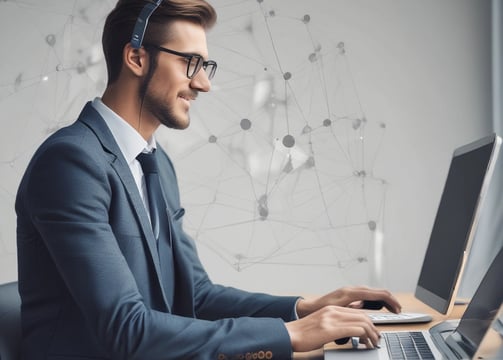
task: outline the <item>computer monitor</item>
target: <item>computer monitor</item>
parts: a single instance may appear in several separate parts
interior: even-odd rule
[[[415,297],[442,314],[448,314],[451,310],[455,300],[459,283],[475,231],[480,211],[495,165],[502,139],[494,134],[458,148],[454,151],[450,166],[421,270],[417,284]]]

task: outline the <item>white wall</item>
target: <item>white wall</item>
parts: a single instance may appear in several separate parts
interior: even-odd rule
[[[503,245],[503,157],[500,151],[500,155],[496,165],[493,178],[489,188],[486,203],[482,210],[480,222],[467,264],[465,274],[459,291],[460,297],[469,298],[473,295],[492,260]],[[502,105],[503,91],[503,0],[492,0],[492,35],[491,39],[492,45],[492,89],[493,129],[500,137],[503,133],[503,109]]]
[[[196,239],[204,262],[213,280],[249,289],[285,293],[320,293],[341,285],[367,283],[405,292],[414,289],[453,148],[491,132],[490,0],[378,0],[314,0],[308,1],[274,0],[255,1],[213,0],[221,20],[209,35],[210,56],[220,63],[211,94],[201,95],[193,111],[191,128],[184,132],[159,130],[159,140],[173,156],[181,183],[183,203],[187,210],[186,228]],[[73,120],[86,100],[101,94],[104,84],[104,71],[99,43],[102,20],[114,1],[49,1],[43,6],[34,1],[0,2],[0,31],[14,35],[5,40],[0,78],[0,111],[5,130],[0,133],[0,169],[2,176],[0,188],[0,283],[16,278],[14,197],[18,181],[35,147],[54,129]],[[261,221],[258,205],[262,194],[268,193],[269,215]],[[285,148],[280,140],[289,133],[297,139],[295,148]],[[242,118],[251,119],[252,128],[246,132],[239,126]],[[293,160],[292,172],[282,171],[290,156]],[[316,167],[306,166],[313,148]],[[322,126],[325,118],[333,119],[332,127]],[[291,71],[291,79],[284,81],[283,73]],[[307,124],[313,130],[309,133],[301,132]],[[216,136],[216,144],[208,141],[211,135]],[[377,230],[368,229],[373,220]],[[382,248],[374,243],[382,238]]]

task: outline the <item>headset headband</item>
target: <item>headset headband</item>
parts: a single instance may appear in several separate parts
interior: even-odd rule
[[[140,13],[135,25],[131,41],[132,47],[136,49],[140,49],[142,45],[143,40],[146,30],[149,18],[155,10],[159,7],[163,0],[156,0],[156,3],[150,3],[146,4]]]

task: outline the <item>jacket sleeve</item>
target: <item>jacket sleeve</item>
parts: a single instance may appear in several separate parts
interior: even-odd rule
[[[191,265],[192,278],[190,282],[194,284],[195,310],[197,317],[210,320],[225,318],[250,317],[263,317],[280,318],[284,321],[291,321],[297,319],[295,308],[298,297],[276,296],[260,293],[251,293],[238,289],[214,284],[209,278],[199,258],[194,241],[183,229],[183,215],[178,215],[173,221],[173,232],[182,248],[181,253],[186,257],[185,263]],[[169,189],[168,200],[172,213],[184,214],[185,210],[181,211],[180,198],[177,179],[173,164],[166,153],[162,150],[162,157],[164,161],[162,166],[163,172],[164,188]]]
[[[219,297],[227,302],[236,299],[246,308],[247,315],[258,316],[275,315],[275,306],[281,307],[285,304],[291,304],[291,300],[270,299],[263,301],[256,297],[232,290],[210,285],[199,261],[195,263],[195,275],[201,288],[197,295],[201,316],[209,320],[189,318],[156,311],[146,306],[138,289],[135,279],[122,254],[108,220],[108,208],[114,193],[110,163],[100,152],[96,144],[81,136],[52,143],[36,156],[21,186],[22,195],[17,209],[29,218],[46,248],[64,286],[86,321],[86,326],[106,353],[113,359],[229,359],[250,354],[265,354],[269,357],[284,359],[291,357],[290,340],[282,319],[269,317],[254,318],[248,317],[217,319],[224,315],[238,314],[237,309],[226,311],[218,304]],[[259,299],[258,305],[252,305],[254,299]]]

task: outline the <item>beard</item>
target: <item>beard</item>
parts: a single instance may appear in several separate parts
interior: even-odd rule
[[[188,127],[190,123],[190,118],[188,112],[181,117],[176,115],[172,105],[167,104],[166,100],[155,94],[152,90],[150,85],[157,66],[157,64],[154,57],[152,57],[148,74],[143,80],[139,90],[139,96],[142,107],[149,112],[156,118],[157,118],[162,125],[172,129],[184,129]],[[193,90],[189,90],[184,93],[180,94],[193,99],[197,98],[198,92]]]
[[[188,127],[190,123],[190,118],[188,113],[184,114],[182,119],[181,115],[177,116],[174,111],[172,106],[168,105],[165,100],[155,96],[152,92],[147,90],[143,99],[143,109],[151,113],[154,117],[158,119],[161,124],[169,128],[174,129],[184,129]]]

